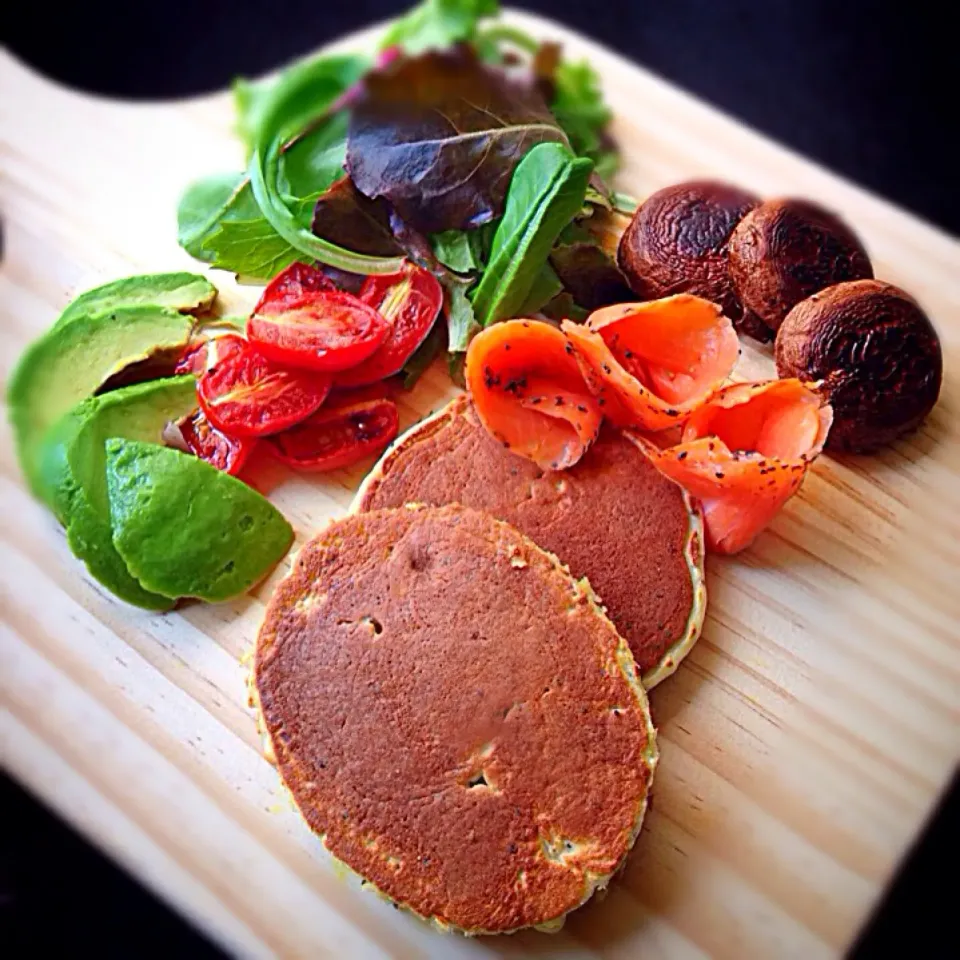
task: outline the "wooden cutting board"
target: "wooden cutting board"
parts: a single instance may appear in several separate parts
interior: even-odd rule
[[[602,74],[625,159],[620,188],[638,196],[691,175],[723,177],[766,195],[789,192],[815,198],[840,211],[863,234],[879,275],[912,291],[935,319],[945,343],[947,378],[941,405],[919,433],[872,458],[821,458],[799,495],[748,553],[708,562],[709,612],[702,639],[682,668],[651,696],[663,748],[653,807],[624,873],[605,898],[574,915],[562,933],[473,940],[441,935],[366,893],[334,865],[288,803],[272,767],[262,758],[244,690],[245,663],[270,591],[286,565],[255,596],[220,606],[194,605],[168,616],[148,615],[114,601],[85,575],[53,520],[24,490],[5,424],[0,453],[0,757],[14,775],[233,953],[242,956],[482,956],[813,958],[839,955],[855,935],[960,757],[960,489],[956,424],[960,362],[960,245],[940,232],[764,140],[635,66],[564,29],[529,16],[512,15],[513,22],[591,60]],[[0,154],[6,256],[0,272],[0,361],[5,380],[26,343],[49,325],[76,291],[123,274],[197,266],[175,245],[174,209],[181,190],[194,177],[241,166],[228,95],[149,106],[106,101],[61,90],[1,53]],[[290,476],[273,495],[303,541],[347,507],[362,470],[315,478]],[[407,424],[439,406],[453,391],[438,368],[403,403]],[[257,292],[217,275],[227,312],[252,305]],[[741,373],[771,374],[770,355],[747,349]]]

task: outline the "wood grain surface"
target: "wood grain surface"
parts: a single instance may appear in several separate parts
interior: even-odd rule
[[[765,195],[792,193],[816,198],[839,211],[863,234],[879,275],[912,291],[936,322],[944,341],[947,377],[941,404],[919,433],[871,458],[821,458],[798,496],[750,550],[736,559],[708,559],[709,612],[702,639],[680,670],[651,696],[663,748],[651,812],[624,874],[605,897],[572,916],[563,932],[472,940],[442,935],[366,893],[331,860],[288,803],[273,768],[262,758],[245,695],[245,665],[268,595],[287,563],[253,596],[219,606],[191,605],[169,615],[149,615],[116,602],[86,576],[53,519],[25,491],[5,423],[0,452],[0,758],[14,775],[237,956],[473,956],[814,958],[836,956],[849,944],[960,757],[960,448],[956,428],[960,358],[960,245],[949,237],[766,141],[613,54],[546,22],[514,13],[512,21],[594,61],[603,76],[625,160],[619,186],[638,196],[691,175],[721,176]],[[228,95],[149,106],[97,100],[56,87],[0,52],[0,192],[5,234],[0,286],[0,353],[4,380],[27,342],[51,324],[74,292],[124,274],[192,267],[175,242],[174,210],[181,190],[194,177],[241,166]],[[287,476],[272,496],[304,540],[348,506],[362,469],[321,477]],[[440,406],[452,389],[437,368],[402,403],[406,424]],[[217,274],[226,313],[252,305],[258,292]],[[740,373],[770,375],[770,355],[746,348]]]

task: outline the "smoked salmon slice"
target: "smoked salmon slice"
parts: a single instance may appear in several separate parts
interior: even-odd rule
[[[723,315],[720,307],[704,299],[685,293],[653,301],[613,305],[593,312],[584,325],[564,321],[561,328],[573,347],[586,383],[599,400],[603,413],[617,426],[656,432],[678,425],[707,400],[731,374],[739,354],[739,342],[731,321]]]
[[[689,418],[679,444],[662,449],[646,438],[634,438],[661,471],[702,502],[708,548],[723,554],[733,554],[747,547],[799,488],[809,464],[821,452],[833,419],[832,409],[815,390],[796,379],[729,385]]]
[[[587,386],[565,337],[553,326],[535,320],[511,320],[488,327],[474,337],[467,352],[465,378],[477,414],[487,431],[508,449],[535,462],[543,469],[565,469],[576,464],[596,438],[600,428],[602,413],[596,399]]]

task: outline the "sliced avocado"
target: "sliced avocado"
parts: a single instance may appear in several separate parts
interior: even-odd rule
[[[244,315],[227,315],[198,321],[198,332],[214,336],[224,332],[238,332],[244,335],[248,321],[248,317]]]
[[[79,488],[75,475],[68,460],[68,452],[74,445],[78,436],[83,430],[91,416],[99,398],[90,398],[78,404],[51,427],[45,436],[40,448],[37,477],[43,500],[51,509],[59,522],[66,528],[73,502]]]
[[[85,501],[78,509],[67,531],[67,542],[72,552],[83,560],[91,575],[119,598],[132,605],[149,610],[165,612],[174,606],[175,598],[148,591],[130,573],[124,561],[111,543],[109,523],[102,527],[96,514]],[[108,533],[105,541],[102,536],[103,528]]]
[[[213,284],[204,276],[186,272],[134,276],[114,281],[87,291],[80,295],[67,306],[56,322],[56,328],[81,315],[91,315],[111,311],[121,306],[140,305],[162,306],[184,313],[201,312],[209,307],[218,294]]]
[[[148,589],[172,596],[194,597],[216,603],[245,592],[262,579],[288,551],[294,532],[282,515],[261,494],[203,461],[174,449],[137,441],[110,439],[106,444],[108,494],[114,544],[130,571]]]
[[[106,439],[113,437],[159,442],[166,424],[187,414],[196,406],[195,382],[191,375],[132,386],[83,401],[56,424],[48,434],[43,446],[42,469],[44,485],[51,491],[50,501],[54,511],[67,528],[68,543],[76,556],[85,562],[91,574],[115,594],[131,604],[151,609],[168,609],[173,598],[146,590],[130,572],[113,545],[106,477]]]
[[[45,493],[40,477],[41,444],[48,429],[78,402],[92,395],[102,383],[118,371],[159,351],[184,347],[189,340],[194,321],[192,317],[164,307],[140,305],[123,307],[109,313],[79,317],[53,329],[30,345],[12,374],[7,393],[10,419],[13,425],[20,462],[33,493],[42,499]]]

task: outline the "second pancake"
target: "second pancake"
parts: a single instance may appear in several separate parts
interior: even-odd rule
[[[488,512],[508,522],[566,563],[574,575],[587,577],[630,646],[647,689],[671,674],[699,636],[706,602],[702,562],[702,521],[683,489],[663,477],[627,436],[607,427],[585,457],[572,470],[544,472],[533,463],[502,448],[482,427],[466,397],[461,396],[399,438],[364,482],[353,505],[355,510],[383,509],[413,502],[434,505],[456,502]]]

